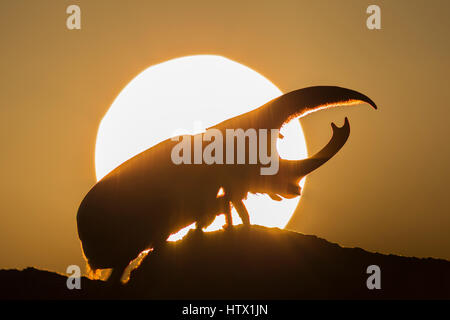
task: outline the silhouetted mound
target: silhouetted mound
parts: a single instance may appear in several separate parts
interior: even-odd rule
[[[126,299],[301,299],[437,299],[450,299],[450,262],[431,258],[421,259],[371,253],[358,248],[344,248],[316,237],[278,229],[255,226],[248,228],[238,226],[228,230],[201,234],[194,231],[190,232],[182,241],[169,243],[159,251],[150,253],[143,261],[139,268],[132,272],[130,282],[122,287],[111,287],[100,281],[94,281],[82,278],[82,290],[67,290],[66,277],[58,274],[29,268],[22,271],[12,270],[0,271],[1,294],[0,298],[77,299],[121,298]],[[378,265],[381,270],[381,289],[368,290],[366,283],[369,276],[366,272],[369,265]]]
[[[32,299],[37,300],[44,299],[48,300],[73,299],[94,299],[107,297],[111,294],[106,290],[106,284],[102,281],[98,281],[90,280],[85,277],[81,277],[81,290],[74,289],[69,291],[66,284],[67,277],[57,273],[34,269],[36,268],[28,268],[21,271],[17,270],[0,270],[0,300],[11,299]]]
[[[128,288],[130,296],[143,298],[198,299],[342,299],[351,298],[355,299],[450,298],[450,262],[445,260],[408,258],[397,256],[370,253],[358,248],[344,248],[316,237],[278,229],[253,226],[247,229],[241,225],[231,230],[200,234],[191,231],[183,241],[168,244],[165,249],[148,255],[139,268],[132,273]],[[381,290],[368,290],[366,283],[369,276],[366,272],[369,265],[378,265],[381,270]]]

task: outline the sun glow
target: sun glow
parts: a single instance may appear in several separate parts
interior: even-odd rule
[[[95,154],[96,175],[99,180],[123,162],[137,154],[168,138],[181,133],[197,133],[224,120],[249,111],[282,94],[278,88],[262,75],[243,65],[220,56],[210,55],[198,55],[174,59],[148,68],[135,77],[119,94],[102,120],[98,130]],[[272,200],[266,195],[256,195],[250,194],[244,202],[250,214],[251,223],[271,227],[285,228],[301,197],[286,199],[279,202]],[[294,119],[282,127],[280,131],[284,138],[276,143],[281,157],[287,159],[300,159],[306,157],[306,148],[302,129],[298,120]],[[225,223],[225,215],[221,215],[205,231],[219,230]],[[190,225],[168,239],[174,241],[182,238],[195,225]],[[242,223],[234,208],[232,213],[234,224]]]

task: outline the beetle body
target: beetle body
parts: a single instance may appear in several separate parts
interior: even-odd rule
[[[313,156],[303,160],[286,160],[279,158],[279,167],[276,174],[262,176],[261,169],[264,165],[259,161],[253,164],[220,163],[206,164],[174,164],[172,157],[172,152],[178,141],[167,139],[128,160],[113,170],[96,184],[87,194],[80,205],[77,216],[78,232],[86,259],[92,269],[112,268],[120,271],[143,250],[157,247],[166,241],[169,235],[195,222],[200,229],[211,223],[218,214],[226,214],[228,223],[231,224],[230,204],[234,206],[245,224],[249,224],[248,214],[242,201],[249,192],[267,194],[276,200],[295,197],[300,194],[299,180],[334,156],[346,142],[350,131],[347,118],[343,127],[339,128],[332,124],[333,136],[327,145]],[[277,98],[254,110],[218,124],[199,135],[203,135],[213,129],[226,135],[226,129],[255,129],[258,133],[262,129],[270,130],[281,126],[294,117],[299,117],[326,107],[357,102],[365,102],[376,108],[372,100],[356,91],[343,88],[322,86],[305,88],[288,93]],[[222,187],[225,195],[218,198],[218,192]],[[276,148],[272,145],[267,148],[276,154]],[[186,137],[195,141],[195,136]],[[229,152],[224,144],[224,153]],[[264,144],[257,144],[259,148]]]

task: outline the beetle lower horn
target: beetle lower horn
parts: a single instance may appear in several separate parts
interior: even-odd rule
[[[291,176],[295,176],[297,180],[299,180],[321,166],[334,156],[345,144],[350,134],[350,126],[347,116],[342,127],[337,127],[333,122],[331,125],[333,134],[329,142],[318,152],[309,158],[301,160],[281,160],[280,167],[280,171],[284,171],[287,170]]]

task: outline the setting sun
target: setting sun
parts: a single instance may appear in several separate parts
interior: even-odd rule
[[[252,110],[281,95],[281,91],[265,77],[250,68],[221,56],[209,55],[198,55],[174,59],[148,68],[135,77],[119,94],[102,120],[98,131],[95,156],[96,174],[99,180],[124,161],[166,139],[182,133],[197,133],[224,120]],[[250,214],[251,223],[271,227],[285,228],[299,201],[299,197],[278,202],[271,199],[266,195],[256,195],[250,194],[244,202]],[[281,157],[287,159],[298,159],[306,157],[306,149],[302,130],[299,121],[293,120],[280,129],[284,139],[277,141],[277,146]],[[219,230],[225,223],[225,217],[221,215],[205,231]],[[169,237],[169,241],[182,238],[194,224]],[[241,220],[233,208],[233,224],[240,224]]]

